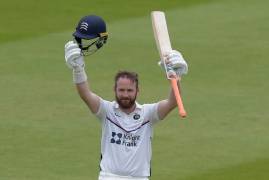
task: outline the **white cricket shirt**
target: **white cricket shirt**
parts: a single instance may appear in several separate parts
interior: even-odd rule
[[[102,124],[101,153],[102,156],[100,164],[101,171],[114,174],[123,176],[142,177],[146,177],[150,176],[150,164],[152,152],[151,147],[151,140],[153,136],[153,124],[159,121],[157,110],[158,103],[141,105],[136,102],[136,109],[132,113],[128,114],[121,111],[118,104],[114,101],[112,102],[104,100],[100,98],[100,106],[96,116],[101,120]]]

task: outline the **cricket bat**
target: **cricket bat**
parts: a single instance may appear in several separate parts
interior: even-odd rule
[[[181,78],[179,77],[173,77],[169,76],[165,61],[165,54],[171,51],[172,49],[170,40],[166,21],[164,12],[160,11],[152,11],[151,13],[151,17],[154,34],[154,35],[156,42],[157,48],[159,52],[160,57],[163,62],[165,69],[167,78],[170,80],[173,91],[176,99],[180,117],[186,117],[187,113],[186,113],[178,87],[177,82],[181,80]]]

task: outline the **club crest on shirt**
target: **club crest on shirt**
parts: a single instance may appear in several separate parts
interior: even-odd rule
[[[140,119],[140,115],[138,114],[134,114],[133,119],[136,120]]]

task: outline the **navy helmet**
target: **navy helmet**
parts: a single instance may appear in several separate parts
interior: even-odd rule
[[[75,39],[82,51],[83,55],[91,54],[96,51],[100,48],[106,43],[108,36],[108,34],[106,30],[106,24],[104,20],[100,17],[95,15],[89,15],[82,18],[81,18],[76,28],[76,30],[73,34],[73,35]],[[86,43],[83,43],[83,41],[86,41]],[[87,41],[88,39],[89,41],[88,43]]]

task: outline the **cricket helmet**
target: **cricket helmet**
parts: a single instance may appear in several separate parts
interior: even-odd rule
[[[83,55],[91,54],[100,48],[106,43],[108,36],[108,34],[106,30],[106,24],[104,20],[100,17],[95,15],[90,15],[82,17],[77,25],[76,30],[73,34],[73,35],[75,39],[82,51]],[[83,43],[84,40],[93,40],[86,43]]]

